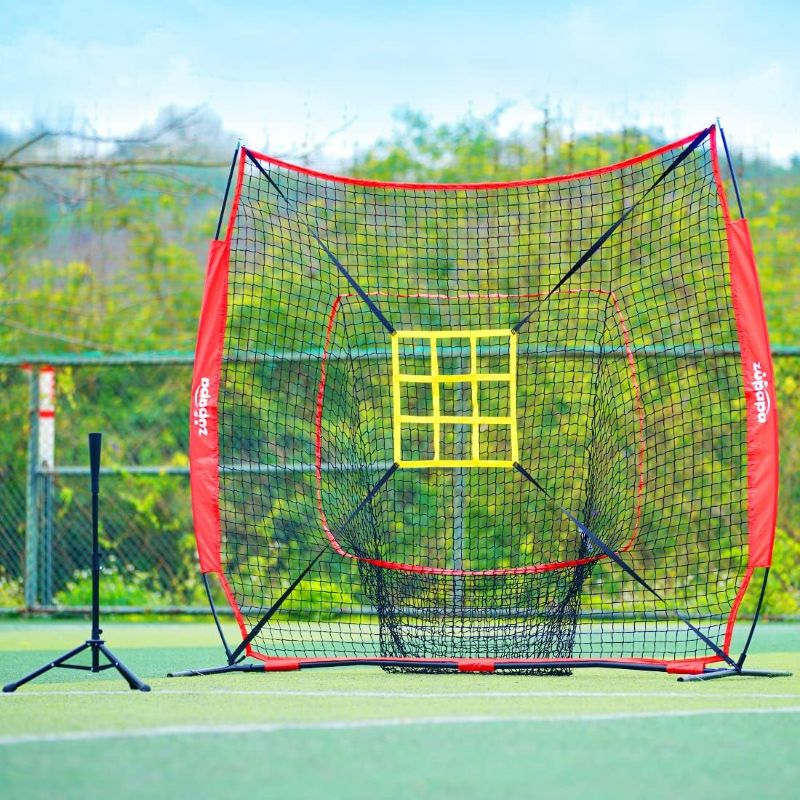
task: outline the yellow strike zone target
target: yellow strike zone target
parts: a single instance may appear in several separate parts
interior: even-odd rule
[[[401,468],[512,467],[518,459],[518,439],[516,401],[517,387],[517,335],[509,330],[482,329],[478,330],[431,331],[411,330],[396,331],[391,337],[392,359],[393,444],[394,460]],[[469,371],[455,374],[441,374],[439,345],[453,339],[469,340]],[[481,372],[477,349],[481,340],[492,340],[496,343],[501,338],[508,346],[508,371]],[[442,457],[442,425],[464,425],[470,427],[470,445],[463,457]],[[486,382],[499,383],[507,388],[506,404],[508,416],[482,414],[479,401],[479,385]],[[412,374],[401,370],[401,345],[411,340],[423,340],[428,346],[427,369]],[[403,413],[403,387],[409,384],[425,385],[430,388],[432,412],[424,414]],[[469,384],[469,402],[465,414],[442,414],[441,397],[443,384],[462,385]],[[414,427],[420,432],[432,433],[433,459],[427,454],[404,452],[402,430]],[[482,455],[482,435],[488,436],[490,429],[502,429],[508,434],[508,443],[503,452]]]

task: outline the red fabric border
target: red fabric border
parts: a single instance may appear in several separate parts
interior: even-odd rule
[[[695,659],[691,660],[680,660],[668,663],[666,669],[667,674],[690,675],[699,674],[703,672],[704,664]]]
[[[486,658],[477,658],[473,659],[458,659],[458,671],[462,673],[493,673],[495,670],[495,660]]]
[[[315,425],[315,457],[318,511],[322,528],[333,550],[341,556],[365,562],[383,568],[422,574],[436,574],[460,576],[488,576],[537,573],[585,565],[607,558],[604,554],[575,560],[487,570],[459,570],[415,565],[358,556],[343,549],[330,528],[323,506],[321,481],[322,435],[322,421],[327,371],[327,363],[331,337],[336,315],[343,299],[350,298],[355,295],[338,295],[332,305],[328,320],[316,402]],[[637,494],[634,525],[630,538],[619,551],[624,552],[630,550],[637,536],[640,524],[645,484],[644,467],[645,450],[644,429],[644,415],[633,352],[623,314],[614,292],[601,289],[562,289],[560,293],[575,294],[585,291],[594,294],[606,295],[614,307],[618,320],[627,357],[638,413],[640,440],[637,464],[638,469]],[[546,294],[542,292],[515,296],[499,293],[458,295],[459,298],[483,299],[536,298]],[[423,293],[394,295],[384,292],[373,292],[370,296],[381,297],[409,297],[449,299],[447,295],[427,294]]]
[[[742,361],[742,376],[747,413],[748,531],[748,566],[730,611],[722,649],[729,654],[734,625],[742,602],[751,582],[755,568],[769,566],[774,542],[777,507],[779,453],[777,420],[774,399],[774,374],[764,311],[747,219],[732,221],[720,170],[715,127],[710,138],[712,164],[720,205],[725,222],[729,248],[731,292]],[[765,374],[767,388],[754,386],[752,379],[756,364]],[[770,409],[764,421],[759,420],[760,409],[756,405],[769,399]],[[766,392],[766,398],[756,396],[759,391]]]
[[[731,293],[742,360],[742,375],[747,412],[748,527],[749,567],[733,606],[726,641],[730,639],[732,624],[751,578],[753,568],[770,566],[775,533],[777,509],[779,457],[778,427],[774,388],[774,372],[765,313],[747,219],[732,220],[719,166],[716,132],[714,127],[710,141],[713,169],[721,208],[725,222],[729,248]],[[756,370],[764,376],[757,379]]]
[[[210,243],[206,280],[199,324],[191,391],[189,451],[192,508],[197,548],[202,572],[221,572],[220,544],[221,538],[219,503],[219,455],[217,406],[227,308],[227,287],[229,248],[227,241],[214,240]]]
[[[611,165],[566,175],[514,181],[481,183],[424,183],[390,182],[356,178],[331,174],[290,163],[249,149],[246,150],[252,157],[264,162],[299,173],[324,180],[341,183],[379,188],[389,188],[440,191],[463,190],[488,190],[539,185],[577,179],[602,174],[636,164],[690,143],[699,135],[699,131],[694,134],[640,155]]]
[[[778,482],[778,432],[774,385],[774,373],[763,304],[747,220],[741,219],[727,222],[727,229],[730,255],[731,289],[740,345],[747,415],[748,535],[749,539],[749,566],[754,567],[770,566],[776,525]]]
[[[244,627],[238,607],[224,577],[221,562],[221,529],[219,503],[219,454],[217,406],[225,330],[227,319],[227,289],[230,248],[242,187],[246,154],[242,148],[239,160],[235,190],[224,240],[212,240],[209,249],[204,293],[199,323],[192,382],[189,447],[190,483],[194,529],[201,571],[217,573],[243,632]],[[201,398],[205,412],[205,434],[201,424],[195,425],[195,410],[199,411]]]

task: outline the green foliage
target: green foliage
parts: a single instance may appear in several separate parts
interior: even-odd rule
[[[14,608],[24,605],[24,588],[21,580],[15,579],[10,577],[5,574],[4,570],[0,566],[0,608]]]
[[[357,176],[376,180],[451,183],[505,181],[576,172],[619,161],[653,148],[662,142],[642,130],[627,128],[618,133],[599,133],[577,137],[552,121],[546,111],[543,125],[527,130],[516,130],[505,135],[499,133],[502,107],[483,117],[468,115],[454,123],[433,124],[430,119],[419,113],[406,109],[396,113],[397,130],[391,137],[381,140],[356,157],[346,171]]]
[[[184,223],[184,215],[189,199],[168,193],[174,189],[168,182],[147,180],[147,197],[133,196],[122,208],[95,204],[72,214],[69,223],[79,236],[88,237],[92,244],[81,258],[57,259],[31,237],[47,235],[57,240],[64,219],[49,224],[39,207],[37,215],[29,207],[24,221],[14,219],[10,234],[0,245],[0,252],[28,255],[26,266],[8,264],[0,290],[0,298],[7,327],[0,326],[0,343],[5,353],[39,350],[53,352],[91,349],[109,352],[190,349],[203,278],[197,257],[189,242],[202,234]],[[17,228],[30,225],[28,242],[17,234]]]
[[[798,616],[800,612],[800,541],[798,537],[779,527],[777,530],[771,570],[764,601],[764,613],[768,616]],[[743,612],[754,613],[760,587],[760,575],[757,575],[743,605]]]
[[[135,167],[110,173],[87,162],[85,170],[48,172],[42,185],[21,181],[0,156],[0,353],[192,351],[202,290],[205,239],[212,237],[225,169],[209,175],[188,166],[155,170]],[[502,109],[484,117],[469,116],[450,124],[437,124],[410,109],[398,113],[396,133],[359,154],[341,170],[364,178],[429,182],[499,181],[578,171],[630,157],[664,143],[658,134],[634,129],[577,136],[548,117],[541,126],[500,133]],[[69,430],[59,431],[59,463],[83,463],[86,429],[114,427],[107,463],[185,464],[185,400],[189,374],[154,370],[145,376],[121,369],[59,371],[59,407],[73,422]],[[113,532],[120,558],[104,574],[104,602],[134,605],[164,605],[201,599],[184,484],[169,475],[147,480],[126,476],[116,488],[120,515],[130,527]],[[777,344],[800,344],[800,270],[800,160],[787,166],[736,156],[745,208],[749,213],[772,339]],[[782,436],[781,500],[773,577],[767,593],[767,614],[798,613],[800,536],[800,370],[794,360],[778,363],[776,377]],[[24,435],[0,439],[0,477],[4,485],[20,487],[10,502],[16,514],[4,512],[0,537],[0,563],[9,567],[0,578],[0,606],[21,598],[19,543],[24,534]],[[0,417],[24,434],[27,385],[21,372],[3,367],[0,371]],[[270,442],[276,464],[288,453],[305,448],[311,432],[300,420],[285,422],[283,439]],[[286,299],[260,285],[236,299],[235,313],[247,314],[248,305],[272,307],[277,315]],[[296,539],[290,515],[277,502],[262,524],[280,530],[288,549]],[[61,603],[88,604],[87,578],[79,573],[57,596]],[[86,518],[72,482],[61,485],[63,520]],[[109,156],[144,160],[160,152],[147,145],[118,144]],[[175,158],[197,150],[213,152],[216,142],[171,140]],[[408,254],[398,252],[396,263],[381,255],[375,268],[409,267]],[[280,413],[280,403],[264,395],[257,412],[261,415]],[[313,396],[315,376],[298,372],[298,390]],[[697,375],[684,375],[660,387],[666,397]],[[709,460],[709,469],[724,468],[724,443]],[[270,568],[281,568],[281,552],[267,554]],[[253,348],[281,347],[277,340],[252,342]],[[490,512],[475,508],[471,512],[491,525]],[[611,582],[614,578],[599,570],[592,579]],[[143,550],[124,536],[149,542]],[[751,611],[755,599],[750,591],[744,608]],[[330,587],[308,587],[305,591],[330,592]],[[136,548],[143,552],[141,564],[133,561]],[[442,268],[441,285],[447,285],[448,268]]]
[[[191,349],[203,279],[201,257],[205,241],[211,234],[220,176],[186,165],[200,151],[208,151],[210,144],[187,141],[118,143],[107,154],[76,158],[74,151],[32,135],[22,154],[5,161],[0,152],[0,350],[7,355],[28,352],[125,352]],[[32,181],[14,180],[15,175],[30,176]],[[46,161],[50,166],[36,169],[36,161]]]
[[[149,608],[162,607],[170,604],[158,582],[156,573],[136,569],[130,564],[120,564],[113,555],[107,558],[101,574],[102,587],[101,600],[103,605]],[[92,578],[90,570],[82,570],[75,573],[72,580],[68,581],[64,589],[56,593],[55,598],[56,604],[60,606],[90,606],[92,601]]]

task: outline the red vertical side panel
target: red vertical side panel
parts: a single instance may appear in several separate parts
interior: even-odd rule
[[[727,223],[731,265],[731,288],[741,351],[747,411],[748,517],[749,543],[749,566],[754,567],[770,566],[776,523],[778,483],[778,433],[774,386],[774,374],[764,311],[747,220],[741,219]]]
[[[227,309],[227,290],[229,247],[227,242],[214,240],[210,246],[205,287],[198,332],[192,383],[189,450],[190,462],[190,478],[193,518],[201,572],[221,572],[219,490],[218,396]]]

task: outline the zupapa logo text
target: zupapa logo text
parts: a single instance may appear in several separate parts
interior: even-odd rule
[[[209,416],[208,405],[210,398],[210,381],[207,377],[202,377],[198,386],[194,393],[193,423],[197,428],[197,432],[199,436],[208,436],[208,418]]]
[[[770,412],[771,408],[771,402],[767,374],[762,368],[760,362],[753,362],[753,370],[751,384],[755,393],[755,407],[759,423],[765,423]]]

